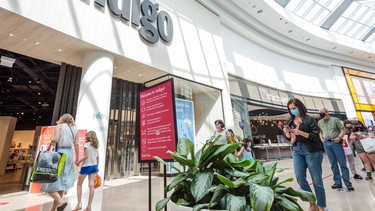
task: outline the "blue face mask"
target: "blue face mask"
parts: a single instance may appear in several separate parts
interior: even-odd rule
[[[222,128],[221,124],[217,125],[216,124],[216,128],[217,130],[222,129]]]
[[[296,109],[291,109],[290,111],[292,115],[297,116],[301,115],[300,114],[300,112],[298,108],[294,108]]]

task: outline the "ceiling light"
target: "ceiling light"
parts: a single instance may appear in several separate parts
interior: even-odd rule
[[[8,67],[12,67],[15,62],[15,59],[9,57],[3,56],[1,56],[0,59],[1,60],[0,65],[2,65]]]
[[[288,33],[290,33],[294,30],[289,30]]]
[[[258,10],[257,13],[262,13],[264,11],[262,10]]]
[[[306,41],[309,41],[310,39],[311,38],[307,38]]]
[[[62,49],[59,49],[56,51],[61,52],[62,52]]]
[[[35,45],[39,45],[41,43],[39,42],[35,42]]]
[[[15,37],[15,34],[11,33],[7,33],[7,36],[11,37]]]
[[[143,74],[139,74],[139,77],[143,76],[141,75]]]
[[[334,47],[331,49],[336,49],[338,47]]]

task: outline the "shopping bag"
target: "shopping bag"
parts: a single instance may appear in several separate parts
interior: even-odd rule
[[[96,174],[96,176],[94,184],[95,189],[101,186],[102,184],[102,180],[99,174]]]
[[[367,153],[375,152],[375,139],[373,138],[364,138],[366,139],[361,139],[360,141],[364,149]]]
[[[343,141],[342,143],[345,155],[349,155],[353,154],[353,152],[350,146],[349,145],[348,139],[348,135],[345,135],[342,140]]]
[[[31,177],[30,176],[30,181],[36,183],[52,183],[57,181],[60,175],[65,164],[66,156],[65,154],[54,151],[40,151],[40,152],[34,165],[33,171]]]

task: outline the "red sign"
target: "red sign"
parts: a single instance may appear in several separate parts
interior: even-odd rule
[[[173,79],[161,83],[139,92],[139,129],[140,127],[139,136],[139,162],[154,161],[154,156],[157,156],[167,161],[171,161],[172,159],[171,155],[165,152],[169,151],[167,150],[176,151],[176,141],[177,133],[175,123],[175,110],[173,84]]]

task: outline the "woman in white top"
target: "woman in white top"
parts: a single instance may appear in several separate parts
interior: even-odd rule
[[[219,145],[224,144],[233,143],[231,135],[226,129],[225,131],[225,125],[223,121],[219,119],[214,122],[216,129],[214,136],[216,137],[220,136],[216,142],[215,141],[215,145]]]
[[[85,178],[89,175],[89,200],[85,211],[91,211],[91,206],[94,195],[95,189],[94,185],[96,175],[99,170],[98,169],[99,155],[98,150],[99,144],[96,133],[93,131],[89,131],[86,135],[86,142],[84,145],[84,154],[83,158],[75,162],[78,167],[81,162],[82,164],[79,174],[77,186],[77,196],[78,202],[76,208],[72,211],[79,211],[82,207],[81,199],[82,197],[82,185]]]

